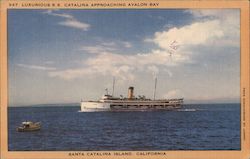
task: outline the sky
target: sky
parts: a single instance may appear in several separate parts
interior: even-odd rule
[[[106,88],[112,93],[112,82],[115,77],[115,86],[114,95],[119,97],[120,95],[127,96],[127,90],[129,86],[134,86],[135,96],[144,95],[149,98],[153,98],[154,81],[157,76],[156,98],[184,98],[184,103],[228,103],[239,102],[240,92],[240,13],[238,9],[147,9],[132,9],[78,10],[63,9],[59,10],[21,10],[9,9],[8,14],[8,80],[9,106],[19,106],[37,104],[62,103],[76,103],[82,100],[97,100],[104,94]]]

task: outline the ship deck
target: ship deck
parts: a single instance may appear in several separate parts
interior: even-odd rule
[[[105,103],[181,103],[183,102],[183,98],[179,98],[181,99],[164,99],[152,100],[148,99],[144,100],[134,99],[108,99],[104,100],[92,101],[87,101],[85,102],[90,102]]]

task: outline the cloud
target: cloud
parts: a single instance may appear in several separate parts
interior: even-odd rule
[[[132,47],[132,44],[128,42],[124,41],[118,41],[114,42],[112,41],[110,42],[99,42],[98,45],[87,45],[81,46],[79,50],[81,51],[85,51],[84,53],[98,54],[103,53],[107,53],[116,51],[120,49],[121,48],[127,48],[127,49]]]
[[[50,65],[50,64],[54,64],[56,62],[52,61],[46,61],[43,63]]]
[[[141,72],[147,70],[152,73],[158,73],[159,71],[158,66],[175,66],[187,60],[185,56],[175,56],[171,58],[167,52],[158,50],[155,50],[150,53],[144,54],[129,55],[123,54],[119,54],[110,52],[100,53],[93,57],[88,58],[88,59],[83,61],[83,66],[80,68],[61,70],[63,71],[52,71],[48,74],[52,77],[59,77],[67,80],[94,75],[111,75],[119,78],[124,80],[129,79],[131,80],[134,79],[137,72]]]
[[[166,31],[160,32],[156,32],[154,37],[153,42],[157,44],[160,48],[165,49],[169,49],[170,45],[175,41],[178,42],[181,47],[183,47],[191,45],[197,45],[211,43],[216,39],[218,39],[225,35],[224,34],[220,26],[220,24],[218,20],[211,20],[213,21],[200,22],[192,23],[194,24],[184,26],[180,28],[176,28],[176,27],[170,29]]]
[[[202,10],[190,10],[184,11],[193,15],[194,19],[192,23],[178,28],[176,27],[168,28],[163,31],[155,33],[153,38],[149,38],[145,39],[145,42],[153,42],[161,48],[164,49],[169,49],[169,47],[173,41],[177,41],[181,49],[185,49],[192,46],[197,45],[202,45],[209,46],[207,45],[226,46],[235,46],[239,47],[239,26],[240,28],[239,21],[240,17],[239,16],[239,10],[233,9],[235,10],[225,9],[204,9]]]
[[[83,46],[79,49],[85,51],[88,53],[98,54],[107,52],[111,51],[115,51],[116,49],[112,47],[107,47],[100,45],[96,46]]]
[[[76,20],[77,19],[67,19],[66,21],[60,22],[57,24],[61,25],[74,28],[80,29],[84,31],[87,31],[89,29],[90,25]]]
[[[65,21],[62,21],[57,24],[60,25],[73,28],[79,29],[85,31],[90,30],[88,29],[92,26],[91,25],[83,22],[78,21],[75,17],[69,14],[61,13],[56,13],[54,12],[55,10],[54,11],[50,10],[48,10],[42,13],[47,14],[53,16],[60,17],[65,19]]]
[[[214,44],[221,46],[230,46],[239,47],[240,39],[239,40],[240,34],[240,10],[238,9],[206,9],[198,10],[200,9],[196,10],[189,10],[185,11],[187,12],[194,16],[194,18],[195,18],[201,21],[218,20],[220,23],[220,29],[223,31],[224,35],[220,40],[221,41],[217,41]]]
[[[147,70],[152,73],[152,74],[154,78],[157,77],[158,73],[159,75],[159,68],[158,67],[154,65],[151,65],[147,67]]]
[[[128,42],[122,42],[124,46],[124,47],[129,48],[133,47],[132,46],[132,44]]]
[[[163,94],[163,98],[174,98],[181,97],[180,92],[180,90],[179,89],[175,89],[173,90],[172,90],[168,92],[164,95]]]
[[[56,68],[52,67],[41,66],[37,65],[31,65],[21,64],[17,64],[17,66],[24,68],[38,70],[49,71],[56,70]]]
[[[113,47],[117,45],[116,44],[115,42],[102,42],[102,45],[105,46]]]
[[[191,14],[196,18],[203,18],[201,19],[207,18],[205,19],[217,18],[222,20],[226,20],[232,19],[230,20],[235,22],[232,22],[236,24],[238,23],[239,13],[240,15],[239,9],[192,9],[184,11]]]
[[[167,52],[173,56],[177,56],[184,57],[187,61],[182,61],[188,63],[192,63],[196,62],[194,57],[200,54],[205,54],[206,51],[201,48],[208,48],[212,49],[216,48],[220,48],[225,50],[233,47],[240,48],[240,25],[239,21],[240,17],[239,14],[239,10],[235,9],[206,9],[204,10],[186,10],[185,12],[194,16],[191,23],[178,27],[165,28],[163,31],[159,31],[154,33],[153,37],[144,39],[144,42],[151,43],[155,44],[159,50]],[[193,50],[199,46],[199,51]]]
[[[60,13],[56,13],[53,11],[59,11],[57,10],[48,10],[43,12],[45,14],[46,14],[59,17],[70,19],[74,19],[74,17],[73,16],[69,14],[62,13],[58,14]]]
[[[164,69],[165,73],[166,71],[169,77],[173,77],[173,73],[169,70],[168,69]]]
[[[155,74],[162,72],[166,72],[171,78],[174,74],[167,68],[172,67],[177,67],[184,64],[197,62],[194,59],[195,54],[205,54],[205,50],[202,50],[203,46],[209,47],[213,49],[213,47],[222,47],[225,49],[232,47],[239,47],[239,25],[238,21],[239,19],[238,12],[234,10],[230,10],[230,17],[233,18],[231,21],[227,18],[215,10],[210,10],[199,12],[199,10],[188,10],[187,12],[193,15],[194,19],[191,23],[184,25],[180,27],[164,28],[164,30],[155,32],[153,36],[144,40],[144,42],[149,42],[155,44],[156,48],[146,53],[139,53],[129,54],[121,53],[124,49],[132,47],[131,43],[119,41],[113,42],[101,42],[97,45],[83,46],[80,49],[94,55],[83,60],[81,66],[69,69],[52,71],[48,74],[52,77],[57,77],[69,80],[77,78],[88,77],[102,75],[110,75],[118,77],[125,80],[128,79],[134,79],[137,73],[148,72]],[[192,48],[200,46],[199,53]]]

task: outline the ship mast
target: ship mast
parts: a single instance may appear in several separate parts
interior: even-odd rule
[[[154,96],[153,98],[155,101],[156,91],[157,81],[157,77],[155,77],[155,82],[153,95]]]
[[[108,94],[108,88],[105,88],[106,94],[107,96]]]
[[[113,77],[113,82],[112,93],[112,97],[114,94],[115,82],[115,77]]]

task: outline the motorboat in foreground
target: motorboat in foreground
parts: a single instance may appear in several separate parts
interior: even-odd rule
[[[24,121],[26,122],[22,122],[21,127],[20,125],[17,129],[18,132],[26,132],[33,131],[37,131],[41,129],[41,123],[40,122],[36,122],[34,123],[30,121]]]

